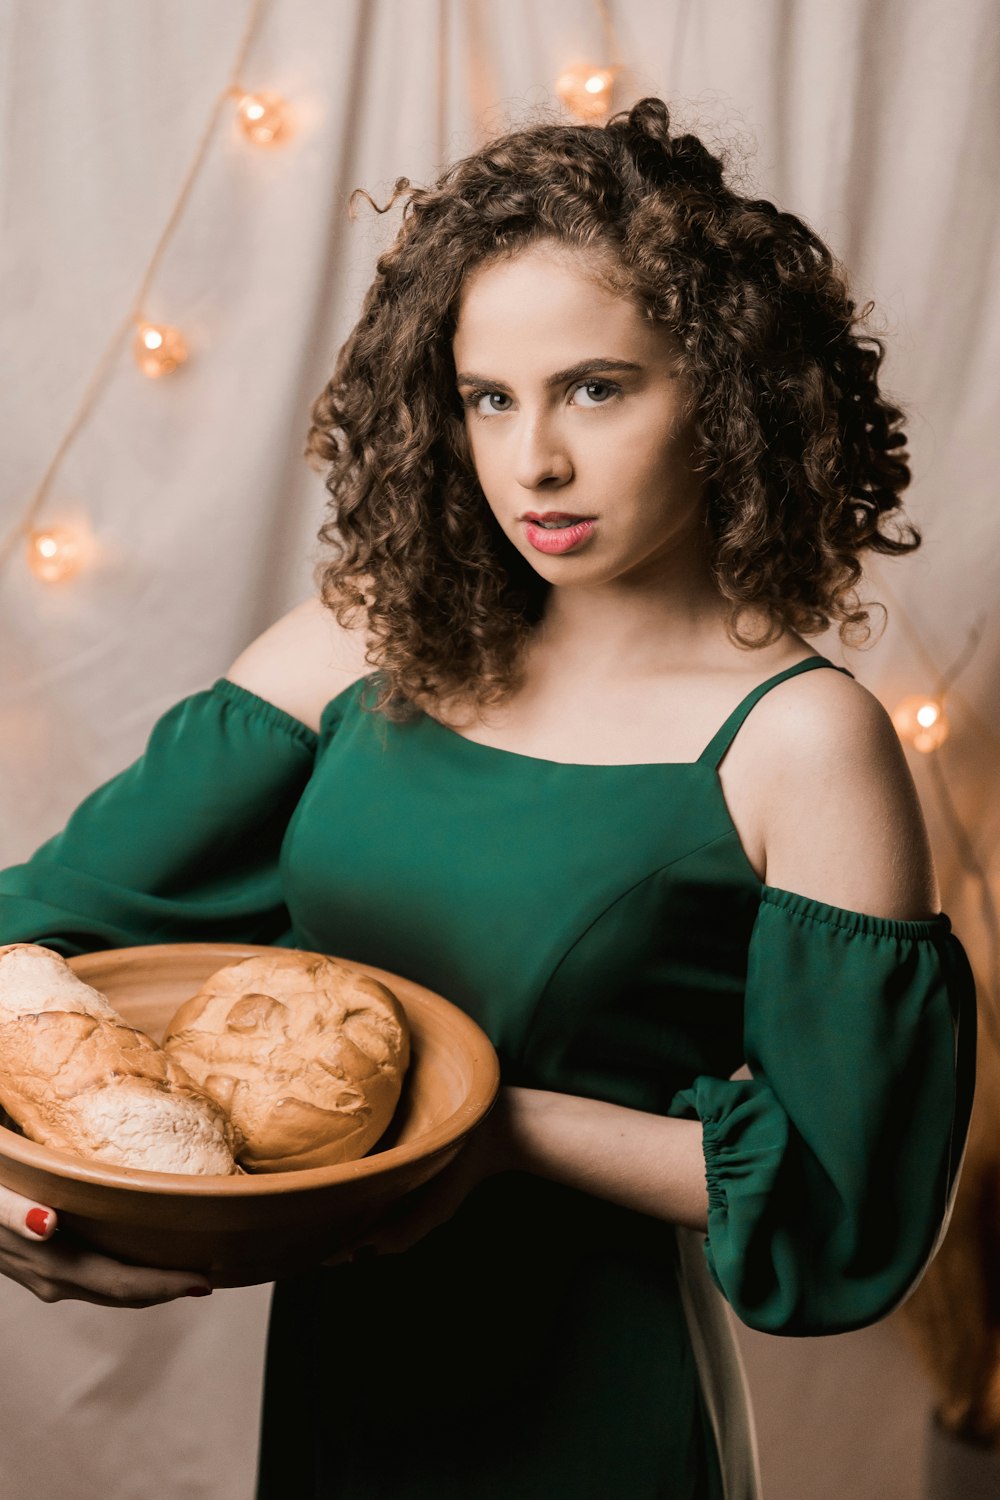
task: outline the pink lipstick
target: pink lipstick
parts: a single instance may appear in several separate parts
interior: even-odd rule
[[[521,518],[525,526],[527,540],[537,550],[549,555],[562,554],[576,547],[593,533],[595,518],[580,517],[570,513],[551,511],[543,513],[528,512]],[[550,525],[541,525],[542,521]]]

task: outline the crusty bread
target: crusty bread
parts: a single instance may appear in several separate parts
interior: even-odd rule
[[[238,1143],[225,1111],[199,1088],[178,1063],[144,1033],[128,1025],[101,993],[82,981],[60,955],[35,943],[0,945],[0,1104],[30,1139],[55,1148],[129,1168],[174,1173],[229,1175],[239,1172],[234,1153]]]
[[[380,982],[327,956],[290,950],[284,953],[251,956],[217,970],[167,1024],[163,1048],[228,1111],[241,1142],[237,1160],[248,1170],[262,1172],[318,1167],[361,1158],[386,1130],[397,1105],[410,1055],[408,1022],[400,1001]]]

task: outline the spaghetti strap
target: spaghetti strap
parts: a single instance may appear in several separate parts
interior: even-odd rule
[[[698,763],[718,767],[747,716],[757,702],[774,687],[785,680],[801,673],[821,667],[833,668],[853,678],[853,674],[822,656],[816,655],[797,663],[768,679],[752,690],[736,707],[698,758]]]

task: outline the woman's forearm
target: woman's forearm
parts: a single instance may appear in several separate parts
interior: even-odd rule
[[[548,1091],[509,1086],[503,1087],[487,1123],[494,1135],[501,1169],[527,1171],[594,1195],[633,1210],[705,1232],[708,1204],[701,1122],[656,1115],[594,1099]]]

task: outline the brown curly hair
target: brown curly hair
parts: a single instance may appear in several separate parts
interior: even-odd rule
[[[342,625],[366,624],[380,710],[397,721],[412,717],[419,701],[471,697],[477,707],[499,702],[519,683],[523,645],[542,616],[548,585],[506,538],[486,502],[471,459],[451,349],[462,283],[471,269],[546,238],[593,251],[594,275],[672,329],[694,398],[695,468],[703,478],[711,562],[718,589],[730,605],[729,634],[743,646],[767,644],[788,627],[812,635],[838,621],[842,635],[867,635],[868,612],[857,599],[861,551],[901,554],[919,545],[919,533],[900,517],[898,495],[910,481],[901,411],[878,391],[882,340],[859,331],[874,304],[856,311],[842,266],[806,223],[767,200],[740,196],[723,182],[723,163],[693,134],[671,135],[668,108],[650,96],[600,126],[545,122],[506,134],[445,169],[431,188],[399,178],[386,208],[406,200],[399,234],[380,258],[358,320],[340,351],[332,378],[314,404],[306,456],[325,471],[330,513],[318,536],[333,552],[316,570],[321,597]],[[743,634],[739,621],[749,612],[768,623],[764,633]]]

